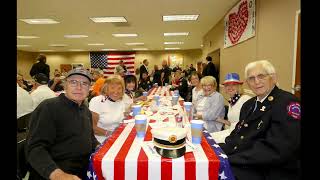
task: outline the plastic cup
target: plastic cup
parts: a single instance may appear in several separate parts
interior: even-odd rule
[[[136,133],[136,137],[140,138],[144,138],[145,136],[146,128],[147,120],[147,116],[145,115],[136,115],[135,118],[135,123]]]
[[[165,86],[168,86],[168,83],[165,83]]]
[[[154,87],[158,87],[158,83],[154,83]]]
[[[191,123],[191,127],[192,143],[195,144],[199,144],[201,143],[202,135],[203,128],[204,122],[203,120],[192,120]]]
[[[141,112],[141,105],[133,105],[132,107],[133,117],[135,117],[135,116],[140,114]]]
[[[174,95],[179,96],[179,90],[174,90]]]
[[[147,96],[148,94],[148,92],[143,92],[143,96]]]
[[[187,112],[191,111],[192,106],[192,102],[184,102],[184,107],[186,111]]]
[[[176,105],[178,101],[179,96],[173,95],[172,98],[172,105]]]

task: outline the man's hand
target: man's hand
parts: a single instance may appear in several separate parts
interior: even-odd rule
[[[79,177],[74,175],[63,172],[61,169],[56,169],[50,174],[49,179],[52,180],[82,180]]]

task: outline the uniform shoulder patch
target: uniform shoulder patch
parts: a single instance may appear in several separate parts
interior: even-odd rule
[[[300,120],[301,116],[301,107],[299,103],[297,102],[291,102],[287,107],[287,111],[288,115],[294,118],[295,119]]]

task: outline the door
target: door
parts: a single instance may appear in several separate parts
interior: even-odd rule
[[[301,96],[301,59],[300,52],[301,54],[300,38],[301,33],[300,29],[301,25],[300,16],[300,11],[297,12],[296,23],[296,37],[295,44],[296,42],[295,57],[294,80],[293,86],[292,88],[293,94],[299,98],[300,100]]]

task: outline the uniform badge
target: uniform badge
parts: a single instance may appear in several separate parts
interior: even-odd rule
[[[287,107],[287,111],[288,115],[294,118],[295,119],[300,120],[301,116],[301,107],[299,103],[295,102],[291,102]]]
[[[274,97],[273,99],[273,96],[269,96],[268,99],[269,101],[273,101]]]
[[[170,138],[167,140],[171,143],[175,143],[177,140],[177,136],[176,135],[172,135],[168,137]]]
[[[260,110],[261,111],[265,111],[266,107],[264,106],[262,106]]]
[[[248,127],[248,126],[247,122],[245,125],[244,123],[244,127]]]

